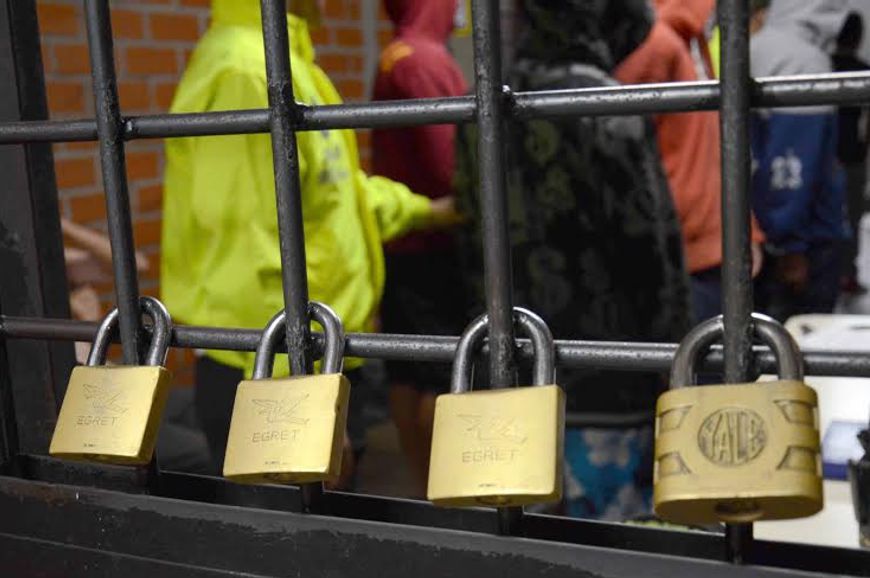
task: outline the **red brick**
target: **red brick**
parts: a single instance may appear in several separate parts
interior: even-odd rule
[[[378,45],[382,48],[388,45],[392,40],[394,36],[393,32],[390,30],[378,30]]]
[[[346,72],[349,68],[349,61],[350,57],[340,54],[323,54],[318,56],[318,63],[327,73]]]
[[[362,46],[364,41],[362,31],[358,28],[343,27],[345,28],[337,28],[334,30],[336,42],[339,46],[358,48]]]
[[[37,5],[38,20],[41,34],[47,35],[70,36],[76,36],[84,28],[81,24],[81,17],[77,6],[71,5],[52,4],[40,1]]]
[[[65,159],[57,159],[55,163],[55,168],[57,183],[60,188],[66,188],[92,186],[96,184],[96,172],[95,163],[93,158],[69,158]]]
[[[130,47],[125,51],[126,71],[132,74],[177,74],[178,70],[176,56],[176,52],[171,49],[163,48],[141,47]]]
[[[355,79],[343,79],[336,82],[336,86],[343,99],[350,100],[359,100],[364,98],[364,93],[365,89],[362,81]]]
[[[61,143],[55,144],[55,147],[60,147],[60,150],[64,150],[76,152],[87,153],[97,155],[98,145],[96,142],[69,142],[67,143]]]
[[[112,22],[113,34],[115,38],[124,39],[142,39],[144,36],[144,18],[142,14],[134,10],[117,8],[112,10]]]
[[[53,113],[71,113],[69,112],[83,113],[85,109],[85,95],[83,81],[49,81],[47,84],[47,95],[49,106],[49,110]]]
[[[145,82],[131,81],[121,81],[118,86],[120,104],[123,112],[128,112],[132,111],[141,112],[148,111],[151,106],[151,102],[149,94],[149,87]]]
[[[138,199],[137,206],[138,211],[144,213],[156,211],[160,210],[162,207],[163,189],[162,185],[158,184],[143,187],[138,190],[137,195]]]
[[[159,153],[152,151],[135,151],[133,152],[128,152],[126,160],[128,177],[130,180],[149,179],[158,177]]]
[[[161,235],[161,219],[149,219],[147,220],[140,220],[134,223],[134,236],[137,247],[159,244]],[[155,257],[149,257],[151,267],[148,275],[154,274],[154,269],[159,274],[159,259]]]
[[[154,104],[158,111],[167,111],[170,109],[176,90],[176,84],[174,83],[161,83],[155,86]]]
[[[195,15],[187,14],[153,13],[149,18],[151,37],[157,40],[184,41],[196,41],[199,36],[199,20]]]
[[[181,0],[181,6],[190,6],[207,8],[211,6],[211,0]]]
[[[96,221],[104,221],[106,218],[106,208],[104,195],[100,194],[87,195],[89,196],[74,197],[69,200],[72,212],[73,220],[78,223],[87,224]]]
[[[318,46],[324,46],[330,44],[330,31],[326,26],[321,26],[310,31],[311,38],[313,43]]]
[[[86,74],[90,73],[90,64],[87,44],[81,43],[79,44],[69,44],[55,45],[53,48],[54,62],[55,62],[54,71],[63,74]]]

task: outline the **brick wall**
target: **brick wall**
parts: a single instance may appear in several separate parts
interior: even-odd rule
[[[112,0],[112,13],[121,106],[123,115],[162,113],[168,110],[177,82],[197,39],[208,27],[210,0]],[[53,119],[94,117],[90,72],[81,0],[37,0],[50,113]],[[389,40],[389,28],[382,15],[364,13],[370,3],[357,0],[327,0],[324,25],[313,33],[319,61],[347,101],[366,100],[379,45]],[[151,269],[140,277],[142,293],[158,295],[163,161],[162,140],[130,142],[127,146],[127,163],[136,247],[149,258]],[[63,143],[53,146],[62,214],[77,222],[105,231],[106,213],[95,143]],[[175,351],[168,363],[175,369],[178,383],[190,383],[190,352]],[[105,306],[113,302],[111,282],[98,288]],[[360,142],[364,166],[368,163],[368,134],[360,133]]]

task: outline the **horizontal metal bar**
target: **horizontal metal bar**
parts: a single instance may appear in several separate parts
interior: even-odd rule
[[[795,568],[824,575],[849,573],[866,574],[867,554],[817,547],[787,549],[776,543],[762,544],[770,550],[764,566],[733,567],[711,556],[703,558],[567,543],[563,539],[584,539],[592,524],[528,515],[531,535],[550,533],[554,536],[543,539],[504,538],[484,533],[415,525],[401,519],[420,505],[388,500],[374,512],[392,511],[399,520],[391,523],[351,518],[302,515],[296,513],[195,502],[0,477],[0,536],[16,536],[137,559],[260,576],[319,576],[323,575],[396,577],[465,576],[510,578],[544,574],[553,578],[585,576],[625,577],[643,575],[660,576],[753,577],[794,575]],[[613,526],[604,529],[622,546],[631,548],[630,538],[641,535],[659,550],[671,550],[685,542],[715,544],[722,537],[682,532]],[[121,562],[111,572],[136,576],[131,565]],[[51,555],[57,552],[37,549],[38,555]],[[22,557],[8,556],[20,564]]]
[[[720,90],[718,81],[660,84],[552,91],[513,93],[506,113],[516,119],[551,118],[566,116],[618,116],[718,109],[720,102]],[[475,116],[474,96],[320,106],[302,106],[294,130],[378,128],[472,122]],[[765,78],[755,80],[752,102],[754,107],[787,107],[858,104],[870,101],[870,71],[823,75]],[[129,117],[125,120],[124,135],[125,140],[213,135],[268,133],[270,115],[267,109],[184,114],[169,114]],[[89,141],[97,140],[96,121],[89,119],[0,123],[0,144]]]
[[[0,477],[0,496],[10,490],[17,496],[13,507],[21,507],[21,498],[45,500],[54,513],[63,510],[56,523],[79,528],[78,514],[66,509],[84,504],[89,508],[105,500],[124,502],[124,512],[134,513],[171,497],[173,505],[164,514],[199,521],[213,519],[228,525],[227,515],[203,515],[204,511],[214,511],[207,506],[242,506],[230,509],[238,514],[276,516],[276,512],[287,521],[301,519],[292,513],[301,511],[301,497],[297,487],[273,485],[263,486],[234,484],[222,478],[163,471],[159,496],[130,495],[128,489],[134,480],[130,472],[126,480],[120,476],[122,468],[63,461],[44,456],[21,456],[22,468],[30,482]],[[523,535],[527,540],[512,543],[535,543],[540,548],[595,548],[600,555],[609,552],[633,557],[645,554],[687,560],[724,561],[723,534],[697,531],[686,532],[654,527],[619,524],[528,513],[524,516]],[[476,541],[496,532],[496,519],[492,510],[482,508],[456,509],[434,507],[429,502],[338,492],[325,492],[322,516],[304,516],[306,520],[319,519],[329,525],[330,531],[341,531],[345,524],[365,523],[397,528],[405,537],[423,530],[430,532],[462,531],[469,541]],[[870,573],[870,552],[808,545],[795,545],[758,541],[750,564],[811,572],[865,575]],[[55,539],[53,534],[67,531],[46,523],[32,511],[20,521],[7,515],[0,523],[0,532],[13,530],[18,535],[42,534],[43,539]],[[75,543],[84,547],[92,537],[111,541],[98,544],[112,550],[126,543],[121,537],[86,524],[75,534]],[[163,545],[137,534],[137,543],[145,549],[163,553]],[[151,528],[165,517],[157,515],[142,527],[156,536],[173,528]],[[213,553],[227,550],[213,547],[217,540],[210,536],[206,541],[211,547],[210,562],[216,560]],[[75,495],[80,492],[72,504],[61,498],[60,494]],[[230,556],[244,549],[235,544],[228,551]],[[101,476],[101,470],[118,470],[114,476]],[[554,558],[541,552],[541,559],[554,564]],[[198,563],[195,555],[182,561],[191,564]],[[261,545],[272,542],[255,533]],[[438,575],[445,575],[444,568],[436,563]],[[614,571],[595,575],[618,576]],[[208,530],[203,527],[197,529],[197,536]],[[137,527],[128,520],[123,527]],[[324,535],[316,534],[314,540],[321,541]],[[460,574],[470,574],[466,566]],[[657,574],[646,568],[646,575]],[[535,573],[528,569],[520,575]]]
[[[588,368],[635,372],[640,371],[668,372],[677,348],[677,344],[628,342],[604,342],[573,340],[556,340],[556,359],[559,367]],[[440,363],[451,363],[459,337],[442,336],[352,333],[347,335],[346,356],[355,357]],[[96,332],[98,323],[53,319],[0,316],[0,337],[12,339],[29,339],[90,341]],[[186,326],[174,326],[172,346],[184,348],[255,351],[260,337],[260,331],[251,329]],[[870,352],[837,352],[805,350],[803,354],[806,373],[819,376],[841,376],[870,377]],[[766,347],[754,347],[754,355],[758,371],[765,373],[776,373],[776,362],[773,353]],[[719,371],[723,365],[722,347],[714,347],[700,367],[706,371]],[[531,359],[533,350],[529,339],[519,339],[519,356],[524,359]],[[318,355],[323,343],[322,335],[314,333]]]

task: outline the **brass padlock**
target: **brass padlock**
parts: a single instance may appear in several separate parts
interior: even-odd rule
[[[256,354],[253,379],[240,382],[236,393],[223,470],[223,476],[240,483],[303,483],[337,480],[341,469],[342,451],[350,394],[350,382],[341,372],[345,337],[341,321],[331,309],[323,304],[311,302],[308,314],[324,328],[326,344],[321,374],[273,379],[271,375],[276,342],[285,334],[285,315],[283,311],[274,317],[265,328]]]
[[[50,455],[67,459],[94,461],[126,465],[146,464],[151,460],[163,411],[170,390],[171,374],[163,365],[168,349],[172,329],[171,318],[162,303],[151,297],[141,297],[143,310],[153,320],[153,337],[143,366],[104,366],[106,351],[119,315],[117,307],[104,318],[95,337],[86,366],[75,367],[72,372],[49,449]]]
[[[464,332],[457,346],[452,375],[451,393],[438,396],[435,409],[427,495],[429,500],[440,506],[460,507],[486,505],[503,507],[560,501],[562,493],[562,471],[564,444],[565,394],[555,382],[553,337],[543,319],[526,310],[515,307],[515,319],[531,339],[535,349],[534,386],[470,392],[470,376],[475,349],[481,345],[487,330],[488,319],[485,314],[472,322]]]
[[[722,316],[703,322],[689,333],[678,349],[672,368],[671,389],[660,396],[657,404],[654,479],[654,505],[656,513],[664,519],[681,524],[703,524],[716,522],[743,523],[766,520],[806,517],[819,511],[823,506],[817,392],[803,383],[803,372],[799,348],[783,326],[767,316],[753,314],[753,330],[775,353],[779,367],[779,380],[771,382],[689,387],[694,377],[694,362],[724,331]]]

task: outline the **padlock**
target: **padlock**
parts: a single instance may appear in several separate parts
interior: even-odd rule
[[[86,365],[73,369],[50,445],[50,455],[67,459],[94,461],[125,465],[142,465],[151,460],[164,407],[170,390],[171,374],[163,365],[168,349],[172,328],[170,315],[161,302],[151,297],[141,297],[142,308],[153,321],[153,337],[143,366],[104,366],[108,345],[119,316],[117,307],[104,318],[95,337]]]
[[[253,378],[241,382],[237,387],[222,475],[239,483],[303,483],[337,480],[341,469],[343,443],[350,395],[350,382],[341,372],[345,337],[341,321],[331,309],[323,304],[311,302],[308,314],[324,328],[326,343],[321,374],[271,378],[275,345],[285,333],[285,315],[283,311],[274,317],[265,328],[256,354]]]
[[[565,394],[555,382],[555,352],[552,334],[543,320],[527,310],[515,308],[515,319],[532,341],[535,352],[534,387],[516,387],[470,392],[472,358],[487,332],[488,319],[485,314],[472,322],[464,332],[457,346],[452,375],[451,393],[438,396],[435,408],[427,496],[437,506],[461,507],[485,505],[504,507],[560,501],[562,493],[562,471],[564,444]]]
[[[794,340],[781,324],[766,316],[753,314],[752,323],[755,334],[773,350],[779,366],[779,379],[771,382],[686,387],[694,380],[694,361],[725,331],[722,316],[703,322],[689,333],[678,349],[672,366],[671,389],[660,396],[657,403],[654,478],[654,509],[663,519],[682,524],[737,523],[806,517],[817,513],[823,506],[817,394],[804,383],[800,352]]]

